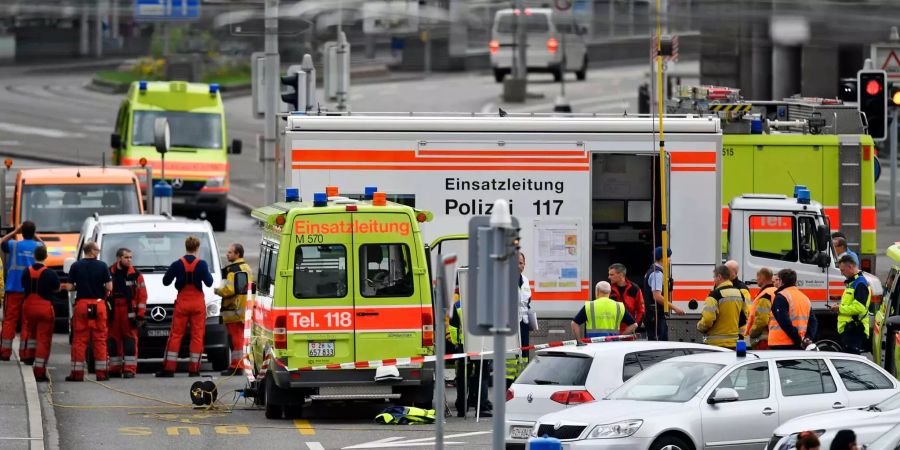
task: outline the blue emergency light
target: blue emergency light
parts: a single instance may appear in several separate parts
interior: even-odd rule
[[[327,206],[327,194],[324,192],[315,192],[313,198],[313,207]]]
[[[793,197],[795,198],[799,198],[798,196],[799,192],[803,190],[807,190],[807,187],[804,185],[795,185],[794,188]]]
[[[146,80],[142,80],[138,82],[139,87],[139,91],[142,93],[145,93],[147,89],[148,85],[147,81]]]
[[[285,202],[295,202],[300,201],[299,188],[286,188],[285,193]]]
[[[212,95],[214,95],[218,93],[220,88],[218,83],[212,83],[210,84],[209,85],[209,93]]]
[[[800,204],[810,204],[811,200],[811,198],[810,191],[806,189],[801,189],[797,194],[797,202]]]
[[[374,193],[378,191],[377,187],[373,186],[366,186],[364,190],[364,199],[367,200],[372,200],[374,196]]]
[[[738,340],[736,343],[736,353],[738,357],[745,357],[746,355],[747,349],[746,342],[742,340]]]

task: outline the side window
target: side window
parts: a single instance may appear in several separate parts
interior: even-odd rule
[[[750,252],[752,256],[783,261],[797,261],[797,250],[794,237],[795,219],[789,216],[770,216],[756,215],[750,217],[749,223],[750,245]]]
[[[623,363],[623,372],[622,377],[623,381],[626,381],[635,375],[639,373],[642,369],[636,353],[630,353],[625,355]]]
[[[413,295],[414,288],[410,250],[406,244],[364,244],[359,247],[359,274],[361,294],[365,297],[408,297]]]
[[[631,353],[625,355],[623,367],[623,381],[627,380],[641,371],[646,369],[660,362],[671,358],[685,355],[684,349],[663,349],[661,350],[655,350]]]
[[[272,295],[271,288],[274,283],[276,266],[278,254],[278,250],[270,243],[264,241],[261,246],[260,253],[260,258],[257,279],[257,294],[267,296]]]
[[[784,397],[829,393],[836,392],[836,385],[834,380],[823,360],[819,359],[799,359],[797,360],[781,360],[776,362],[781,389]]]
[[[815,220],[811,217],[801,217],[799,218],[798,231],[799,245],[798,249],[800,262],[807,264],[815,264],[818,251],[817,245],[818,245],[816,236],[817,230]]]
[[[740,401],[765,399],[769,397],[770,389],[770,384],[768,362],[764,361],[743,366],[734,370],[721,381],[717,388],[732,388],[738,393]]]
[[[833,359],[831,360],[848,391],[857,391],[881,389],[891,389],[894,387],[890,380],[874,368],[863,362],[859,361],[840,359]]]
[[[294,278],[293,289],[295,298],[344,298],[347,294],[347,258],[346,247],[342,245],[332,244],[328,245],[303,245],[296,248],[294,264]]]

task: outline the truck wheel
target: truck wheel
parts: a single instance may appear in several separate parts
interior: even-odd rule
[[[268,419],[277,420],[282,418],[284,411],[282,404],[275,404],[274,400],[279,397],[279,389],[274,382],[274,377],[270,374],[268,374],[265,379],[264,384],[264,389],[265,417]]]
[[[206,219],[209,221],[215,231],[219,232],[226,231],[227,213],[227,208],[222,210],[207,211],[207,215]]]
[[[506,75],[506,71],[502,69],[494,68],[493,71],[494,77],[496,82],[498,83],[502,83]]]
[[[304,403],[292,403],[285,406],[284,410],[286,418],[291,419],[297,419],[301,418],[303,413],[304,407]]]

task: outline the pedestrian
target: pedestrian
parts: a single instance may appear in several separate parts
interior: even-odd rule
[[[25,319],[28,329],[26,334],[29,341],[27,346],[29,350],[26,356],[33,364],[33,373],[36,380],[40,382],[48,381],[46,374],[47,362],[49,358],[55,322],[55,315],[52,303],[53,295],[60,290],[60,282],[56,273],[52,270],[48,270],[44,263],[47,257],[47,249],[43,246],[39,246],[34,249],[35,263],[30,266],[28,270],[24,272],[21,280],[25,291],[25,299],[23,307]]]
[[[239,243],[234,243],[229,246],[226,256],[229,264],[222,269],[222,286],[214,290],[215,294],[222,297],[221,317],[227,328],[231,344],[231,359],[229,367],[221,372],[222,375],[232,375],[238,372],[242,367],[244,340],[244,325],[248,287],[252,280],[250,266],[244,261],[244,247]]]
[[[844,429],[837,432],[831,443],[830,450],[857,450],[858,448],[856,433],[849,429]]]
[[[796,272],[791,269],[781,269],[773,279],[773,283],[776,288],[774,299],[772,303],[772,316],[769,322],[768,341],[770,349],[792,349],[797,350],[806,348],[811,343],[816,331],[817,323],[814,315],[810,315],[811,305],[809,298],[796,286],[797,278]]]
[[[668,341],[668,336],[665,308],[666,301],[663,292],[664,285],[663,280],[663,269],[662,262],[663,258],[662,247],[657,247],[654,251],[654,263],[644,275],[643,296],[645,303],[645,326],[648,340]],[[676,315],[685,315],[684,310],[673,304],[670,296],[669,303],[670,308]],[[673,282],[670,277],[668,284],[665,288],[670,293]],[[670,258],[672,253],[669,248],[666,252]]]
[[[488,389],[491,370],[490,360],[483,359],[474,361],[466,357],[456,360],[455,366],[456,384],[457,391],[456,395],[455,406],[457,413],[457,417],[465,417],[468,408],[480,407],[479,412],[479,417],[492,417],[492,404],[488,399]],[[460,352],[465,352],[464,342],[463,317],[461,302],[457,299],[449,323],[451,332],[450,339],[454,346],[458,348]]]
[[[108,352],[110,357],[109,372],[112,377],[134,378],[137,372],[138,340],[138,329],[144,322],[148,297],[143,276],[133,265],[133,252],[127,248],[119,248],[116,253],[116,262],[109,267],[112,283],[112,290],[110,297],[112,307],[109,320]]]
[[[12,346],[18,326],[22,331],[20,335],[19,358],[24,360],[27,352],[34,349],[26,349],[27,341],[27,328],[23,322],[22,307],[25,298],[24,289],[21,283],[23,275],[34,262],[34,249],[44,244],[36,236],[36,225],[30,221],[24,221],[20,225],[0,239],[0,249],[7,254],[7,269],[5,287],[5,294],[2,327],[0,331],[0,360],[8,361],[12,353]],[[21,240],[13,239],[19,234],[23,235]]]
[[[747,307],[752,303],[752,298],[748,286],[739,278],[740,267],[738,262],[734,260],[727,260],[724,265],[729,268],[730,273],[730,277],[729,281],[731,281],[732,285],[740,291]]]
[[[730,280],[731,276],[731,269],[725,265],[715,266],[713,274],[715,286],[710,292],[705,301],[700,320],[697,325],[697,330],[704,334],[704,343],[711,345],[734,349],[740,337],[739,324],[745,313],[745,303],[740,290],[735,287]]]
[[[622,263],[614,263],[608,267],[608,277],[612,290],[610,294],[610,298],[616,301],[623,303],[626,309],[633,318],[635,322],[639,324],[644,317],[645,309],[644,301],[641,289],[627,278],[627,269]],[[624,324],[620,327],[620,333],[623,335],[626,327]]]
[[[798,436],[795,447],[798,450],[819,450],[821,445],[819,439],[813,431],[803,431],[798,434]]]
[[[623,303],[613,300],[609,297],[611,290],[610,284],[605,281],[599,281],[595,287],[595,300],[586,302],[573,319],[571,323],[571,328],[577,339],[581,339],[581,326],[585,325],[585,331],[588,338],[610,336],[618,334],[620,329],[620,325],[626,325],[623,334],[633,333],[637,326],[635,321]]]
[[[773,274],[772,270],[766,267],[762,267],[757,272],[757,284],[759,290],[749,309],[749,315],[744,335],[748,338],[751,348],[755,350],[762,350],[768,348],[768,329],[771,316],[771,308],[774,298],[776,289],[773,283]]]
[[[531,323],[532,320],[536,321],[536,316],[531,310],[531,303],[532,295],[530,285],[530,280],[523,274],[526,264],[524,252],[519,252],[518,257],[518,267],[520,274],[518,282],[519,315],[520,347],[528,347],[530,344],[530,332],[532,328],[537,329],[537,323]],[[528,364],[530,355],[529,350],[522,350],[521,357],[507,360],[507,370],[506,374],[507,384],[511,384]]]
[[[868,338],[869,332],[869,322],[867,317],[871,299],[871,292],[868,282],[851,255],[846,254],[838,260],[840,272],[846,277],[844,290],[840,304],[830,306],[831,310],[838,314],[837,321],[837,328],[841,338],[843,350],[848,353],[859,354],[863,352],[863,347]]]
[[[87,241],[82,248],[83,258],[73,263],[68,273],[69,281],[66,289],[77,292],[72,314],[72,348],[71,353],[72,367],[70,375],[66,377],[66,381],[83,381],[87,346],[92,345],[95,367],[96,381],[108,381],[108,357],[107,348],[108,326],[108,314],[106,300],[112,289],[112,284],[109,270],[106,264],[99,260],[100,247],[94,241]]]
[[[190,361],[188,365],[189,376],[195,377],[200,375],[200,360],[202,355],[205,330],[206,307],[203,286],[212,287],[213,278],[209,271],[207,263],[198,257],[200,241],[196,236],[188,236],[185,241],[186,254],[171,264],[163,278],[163,284],[167,286],[173,283],[178,291],[172,323],[170,336],[168,341],[162,370],[156,373],[156,377],[173,377],[177,366],[177,359],[182,339],[189,324],[190,328]]]
[[[859,268],[860,262],[858,255],[854,252],[848,248],[848,244],[846,238],[842,236],[839,236],[832,239],[834,240],[832,241],[837,258],[839,260],[845,255],[850,255],[853,259],[855,263]]]

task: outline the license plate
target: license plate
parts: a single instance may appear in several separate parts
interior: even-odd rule
[[[335,346],[334,342],[308,342],[308,357],[335,357]]]
[[[510,437],[514,439],[528,439],[531,433],[532,427],[522,426],[512,426],[510,429]]]
[[[169,335],[169,330],[167,329],[159,329],[157,330],[148,330],[147,332],[147,336],[150,337],[168,337]]]

